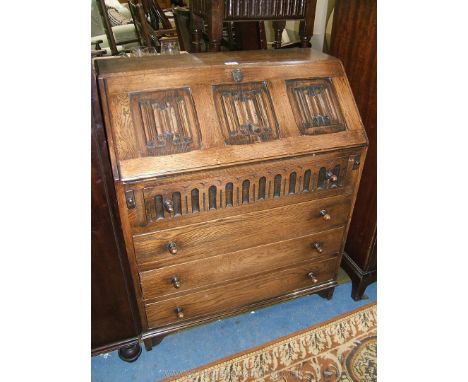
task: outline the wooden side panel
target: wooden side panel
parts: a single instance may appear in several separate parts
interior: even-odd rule
[[[108,100],[109,106],[110,123],[113,127],[112,131],[113,139],[119,160],[131,159],[132,158],[137,158],[141,156],[140,150],[134,129],[130,108],[130,102],[127,94],[120,94],[118,95],[110,96]]]
[[[134,295],[130,280],[130,274],[125,252],[122,234],[120,227],[113,183],[112,170],[110,165],[99,102],[97,96],[95,78],[92,82],[91,148],[91,295],[91,347],[94,352],[106,351],[113,344],[136,338],[140,332],[140,324]]]

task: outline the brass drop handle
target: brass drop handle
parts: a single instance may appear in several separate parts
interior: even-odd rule
[[[332,182],[336,182],[338,179],[337,175],[336,175],[331,171],[327,171],[326,176],[326,178],[330,180]]]
[[[322,248],[320,243],[318,242],[316,242],[312,244],[313,248],[314,248],[318,251],[317,252],[321,254],[323,252],[323,248]]]
[[[181,287],[181,283],[180,279],[176,276],[174,276],[171,280],[171,282],[176,289],[179,289]]]
[[[321,209],[323,210],[320,210],[320,216],[325,220],[330,220],[331,218],[331,217],[325,209]]]
[[[178,306],[175,310],[176,313],[178,318],[180,319],[184,318],[184,315],[183,308],[179,307]]]
[[[168,242],[167,248],[169,252],[173,255],[176,255],[178,251],[178,250],[177,246],[175,242],[170,242],[169,244]]]
[[[166,212],[173,213],[174,211],[173,202],[170,200],[166,200],[163,202],[165,209],[168,211]]]
[[[314,273],[313,272],[309,272],[307,275],[308,278],[312,280],[313,283],[317,283],[318,281],[318,280]]]

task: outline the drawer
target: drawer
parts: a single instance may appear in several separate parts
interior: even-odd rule
[[[129,184],[126,189],[135,203],[135,208],[128,210],[130,221],[134,234],[148,233],[156,229],[169,229],[179,225],[187,225],[291,204],[338,195],[351,194],[355,179],[355,172],[351,170],[355,154],[337,153],[293,159],[205,172],[202,177],[198,173],[172,178],[153,180],[137,184]]]
[[[338,256],[330,259],[317,262],[310,262],[287,269],[279,271],[260,277],[255,277],[221,286],[146,305],[146,309],[148,325],[151,328],[182,322],[194,318],[201,317],[223,312],[241,307],[274,297],[283,295],[293,291],[315,286],[334,279],[336,275]]]
[[[178,227],[174,229],[158,231],[150,234],[134,236],[134,245],[137,262],[141,265],[150,263],[154,266],[161,266],[185,262],[199,258],[204,258],[299,237],[346,225],[351,205],[351,196],[339,196],[333,198],[329,198],[284,206],[263,211],[246,214],[204,223]]]
[[[151,299],[183,292],[234,279],[239,279],[247,276],[266,272],[276,268],[280,268],[321,257],[327,257],[339,253],[343,237],[344,227],[333,230],[261,246],[204,259],[147,271],[139,273],[144,299]]]

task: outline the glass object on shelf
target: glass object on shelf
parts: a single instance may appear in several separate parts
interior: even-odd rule
[[[178,38],[176,37],[161,37],[159,41],[161,45],[161,54],[168,55],[179,54],[180,52]]]
[[[152,47],[138,46],[140,47],[134,47],[127,51],[121,53],[120,56],[125,57],[142,57],[147,56],[158,55],[156,48]]]

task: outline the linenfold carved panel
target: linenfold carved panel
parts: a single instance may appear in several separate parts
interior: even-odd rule
[[[228,145],[234,145],[256,143],[279,139],[279,129],[270,94],[265,81],[240,84],[219,85],[213,86],[214,98],[218,117],[227,146]]]
[[[144,92],[130,95],[132,115],[136,130],[139,134],[140,152],[141,156],[159,156],[179,153],[191,151],[200,148],[201,137],[197,115],[189,87],[179,89],[173,89]]]
[[[345,130],[346,127],[340,106],[337,99],[333,85],[330,79],[326,78],[314,79],[290,80],[286,81],[289,100],[300,132],[304,135],[311,135],[336,132]]]

